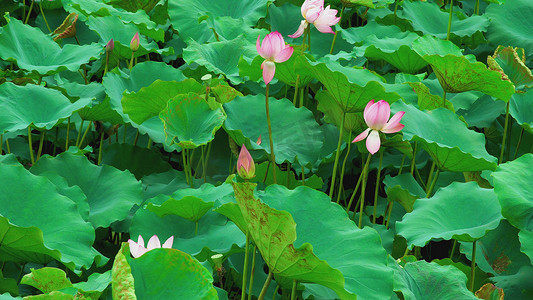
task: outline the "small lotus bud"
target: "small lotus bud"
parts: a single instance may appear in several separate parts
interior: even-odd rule
[[[239,155],[237,163],[237,172],[241,178],[248,180],[254,177],[255,177],[255,164],[250,154],[246,148],[244,144],[243,144],[241,149]]]
[[[262,141],[261,135],[260,134],[256,142],[257,145],[261,145]]]
[[[140,41],[139,38],[139,33],[137,32],[132,39],[130,43],[130,49],[134,52],[138,50],[139,48]]]
[[[212,255],[211,258],[213,262],[215,269],[219,270],[218,269],[222,268],[223,259],[223,255],[221,254],[214,254],[216,255]]]
[[[202,82],[203,81],[210,81],[212,79],[212,75],[211,74],[207,74],[201,77]]]
[[[114,40],[112,39],[111,38],[107,44],[106,43],[105,49],[106,47],[106,52],[112,52],[114,48]]]

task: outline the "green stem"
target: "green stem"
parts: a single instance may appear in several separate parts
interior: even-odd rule
[[[26,265],[26,264],[25,262],[22,266],[21,271],[20,269],[19,275],[17,279],[17,285],[20,284],[23,274],[24,269]]]
[[[307,37],[308,32],[307,27],[304,31],[302,42],[301,49],[301,53],[303,54],[305,50],[305,45]],[[308,28],[310,25],[311,24],[308,24]]]
[[[205,160],[205,165],[203,170],[202,171],[202,176],[204,180],[204,184],[206,181],[206,170],[208,165],[209,155],[210,157],[211,147],[212,143],[209,143],[207,150],[207,152]]]
[[[134,53],[132,50],[132,54],[129,65],[129,69],[131,70],[133,66],[134,62]]]
[[[344,187],[343,182],[345,170],[347,159],[350,153],[352,143],[350,141],[348,144],[347,152],[343,161],[341,172],[340,182],[339,193],[337,194],[337,198],[336,203],[339,204],[341,192],[340,192],[343,187]],[[349,138],[349,142],[351,139],[351,133],[350,131]]]
[[[197,220],[195,223],[195,236],[197,236],[198,232],[198,226],[199,222]]]
[[[106,51],[106,60],[105,64],[104,73],[103,75],[105,76],[108,70],[109,56],[109,52]]]
[[[56,126],[55,129],[55,136],[53,144],[53,151],[52,156],[56,157],[56,151],[57,143],[58,139],[59,127]]]
[[[36,160],[37,162],[40,159],[42,152],[43,145],[45,133],[46,130],[43,130],[40,135],[39,147],[38,150]]]
[[[310,53],[311,50],[311,37],[310,28],[312,27],[308,26],[306,30],[307,30],[308,34],[307,36],[308,40],[308,49]]]
[[[404,164],[406,156],[406,155],[405,153],[402,157],[401,163],[397,176],[401,174],[403,169]]]
[[[390,201],[392,202],[389,202],[388,208],[387,219],[385,225],[385,226],[387,230],[389,228],[389,224],[392,211],[393,205],[394,205],[394,201]]]
[[[377,206],[378,195],[379,189],[380,176],[381,176],[382,161],[383,157],[384,150],[383,148],[380,152],[379,161],[379,165],[376,179],[376,183],[374,195],[374,204],[373,219],[372,223],[376,225]]]
[[[296,107],[298,92],[299,87],[300,75],[297,75],[295,86],[293,101],[293,105]]]
[[[271,160],[273,168],[272,167],[273,175],[273,183],[277,185],[276,172],[276,166],[274,148],[271,124],[269,106],[269,84],[267,84],[266,87],[266,102],[265,100],[266,106],[266,114],[268,127],[271,156]]]
[[[297,285],[297,281],[295,280],[293,280],[293,284],[291,292],[291,298],[289,299],[293,300],[296,300]]]
[[[432,192],[437,180],[440,173],[440,169],[438,167],[437,170],[433,179],[430,186],[428,186],[426,196],[426,198],[429,198]]]
[[[368,172],[368,168],[372,155],[373,154],[369,153],[363,170],[363,179],[362,183],[360,199],[361,199],[359,213],[360,213],[359,218],[358,226],[361,230],[362,228],[362,221],[363,211],[365,199],[365,194],[366,184]]]
[[[248,289],[249,293],[248,296],[248,300],[251,300],[252,298],[252,292],[254,280],[255,267],[256,255],[257,251],[257,247],[258,246],[254,245],[254,250],[252,258],[251,270],[249,287]]]
[[[82,137],[78,146],[79,149],[80,147],[80,150],[82,146],[85,138],[92,125],[92,122],[89,122],[89,124]]]
[[[504,131],[503,134],[501,150],[499,159],[498,164],[500,164],[503,162],[503,158],[505,150],[505,145],[506,141],[508,124],[509,114],[509,105],[510,101],[507,102],[506,111],[504,127]]]
[[[44,23],[45,21],[46,26],[50,33],[52,32],[52,31],[48,23],[42,8],[42,0],[39,2],[40,12],[43,17]]]
[[[446,108],[446,89],[445,91],[443,87],[443,97],[442,95],[443,101],[443,107]]]
[[[10,147],[8,139],[5,140],[7,151],[8,154],[11,154]]]
[[[479,15],[480,11],[480,1],[478,0],[476,0],[476,3],[474,9],[474,14]]]
[[[32,125],[28,126],[28,141],[30,156],[32,165],[35,164],[34,156],[32,146],[31,130],[31,126]]]
[[[65,147],[65,151],[68,150],[69,142],[70,125],[70,117],[68,117],[67,120],[67,129],[66,138]]]
[[[280,286],[279,284],[278,284],[275,289],[274,291],[272,300],[275,300],[277,297]]]
[[[272,271],[270,269],[268,275],[268,276],[264,284],[260,294],[258,298],[258,300],[263,300],[266,295],[266,293],[268,289],[268,287],[272,279],[273,275]],[[243,299],[242,297],[241,299]]]
[[[80,125],[80,130],[79,128],[78,133],[75,146],[77,147],[80,139],[81,137],[81,133],[83,130],[83,125],[84,121],[82,118],[82,121]],[[69,149],[64,149],[67,150]]]
[[[306,185],[305,184],[305,170],[304,166],[301,166],[302,186]]]
[[[476,256],[477,240],[474,240],[473,245],[472,255],[471,268],[471,274],[470,291],[473,292],[474,290],[475,272],[476,260]]]
[[[299,95],[300,100],[299,103],[298,108],[302,107],[304,102],[305,87],[302,87],[300,92]]]
[[[450,40],[450,34],[452,21],[453,9],[453,0],[451,0],[450,3],[449,16],[447,32],[447,36],[446,40]]]
[[[133,145],[136,146],[136,145],[138,141],[139,135],[139,131],[138,128],[135,136]]]
[[[152,145],[152,140],[149,136],[149,139],[147,145],[147,149],[150,149]]]
[[[396,25],[397,21],[397,10],[399,3],[402,0],[397,0],[395,1],[394,14],[394,23],[392,24]]]
[[[450,254],[450,256],[449,256],[452,261],[453,261],[453,255],[454,255],[457,244],[457,240],[454,239],[454,240]]]
[[[98,161],[97,165],[100,165],[102,160],[102,154],[103,144],[104,134],[104,130],[102,130],[100,138],[99,150],[98,155]]]
[[[289,187],[290,178],[291,170],[291,164],[289,163],[287,163],[287,169],[286,186]]]
[[[335,157],[331,182],[329,196],[332,200],[333,199],[333,195],[335,184],[337,168],[340,155],[342,142],[344,127],[345,118],[346,114],[347,113],[343,112],[340,129],[339,130],[340,133],[338,141],[336,154]]]
[[[436,164],[434,160],[433,162],[428,175],[428,181],[427,179],[426,187],[429,187],[430,186],[433,175],[433,174]]]
[[[128,124],[129,123],[125,123],[123,129],[123,139],[122,143],[126,143],[127,130]]]
[[[28,13],[24,22],[24,24],[27,24],[29,20],[29,18],[31,14],[33,8],[34,2],[34,0],[32,0]]]
[[[335,30],[335,32],[331,46],[329,54],[332,54],[334,49],[335,43],[337,38],[338,30]],[[342,20],[343,13],[345,9],[345,7],[343,4],[339,17],[340,15],[339,23],[338,21],[339,27]]]
[[[3,134],[0,134],[0,155],[3,155]]]
[[[185,175],[186,183],[189,184],[190,180],[188,175],[187,168],[185,149],[182,149],[181,156],[182,156],[183,170]],[[231,157],[230,158],[231,160]]]
[[[246,235],[245,250],[245,254],[243,270],[242,288],[241,295],[241,299],[245,299],[246,293],[247,281],[247,277],[249,254],[248,245],[249,247],[249,232],[247,232]]]
[[[414,173],[415,165],[416,165],[415,161],[417,150],[417,143],[415,140],[415,144],[413,152],[413,157],[411,163],[410,172],[413,177],[414,177]]]
[[[522,127],[518,142],[513,156],[513,160],[516,159],[517,154],[520,146],[521,144],[522,139],[524,131],[524,128]]]
[[[362,173],[359,177],[353,192],[352,191],[352,196],[351,196],[348,204],[346,208],[346,213],[348,213],[351,206],[362,181],[363,176]],[[357,209],[354,209],[354,217],[355,215],[355,210]]]

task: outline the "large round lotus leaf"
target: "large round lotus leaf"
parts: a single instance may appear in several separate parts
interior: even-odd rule
[[[212,284],[213,278],[209,271],[187,253],[174,249],[158,248],[150,251],[137,258],[131,258],[128,243],[123,243],[116,257],[113,267],[113,299],[162,299],[177,300],[200,299],[218,299],[216,291]]]
[[[238,63],[240,58],[244,53],[244,43],[242,37],[234,38],[236,39],[217,42],[213,42],[208,44],[200,44],[193,40],[189,40],[189,46],[183,50],[183,59],[189,64],[196,63],[200,65],[205,66],[208,70],[217,74],[222,74],[234,84],[239,84],[243,82],[243,80],[239,75]]]
[[[127,217],[130,210],[135,204],[140,204],[142,200],[142,186],[129,171],[122,171],[110,166],[97,166],[88,161],[86,157],[65,152],[56,157],[44,156],[31,168],[31,173],[46,175],[47,172],[53,172],[58,174],[66,179],[70,186],[76,185],[80,187],[87,197],[89,204],[90,212],[89,219],[95,228],[100,227],[109,227],[110,224],[118,220],[123,220]]]
[[[386,26],[381,24],[377,22],[369,22],[363,26],[358,27],[354,27],[343,29],[343,35],[346,40],[350,43],[359,46],[363,45],[363,43],[366,39],[375,35],[378,39],[398,36],[404,34],[401,29],[397,26]]]
[[[508,275],[491,277],[491,281],[493,281],[498,288],[502,288],[504,291],[505,299],[522,300],[529,300],[533,298],[533,281],[530,279],[533,278],[533,267],[529,266],[524,266],[520,269],[518,273],[512,275]]]
[[[431,2],[420,2],[405,2],[402,4],[403,12],[402,17],[410,21],[414,29],[428,35],[433,35],[440,39],[446,39],[447,35],[448,22],[449,18],[449,12],[442,11],[437,3]],[[484,16],[474,15],[461,19],[453,13],[450,33],[460,37],[469,37],[478,31],[485,32],[490,23],[488,18]]]
[[[392,104],[401,97],[396,93],[387,92],[381,83],[382,79],[368,70],[351,68],[341,66],[338,62],[331,61],[324,63],[316,63],[307,61],[307,59],[301,58],[298,62],[305,65],[325,87],[345,112],[350,113],[363,111],[368,102],[372,99],[383,99]]]
[[[290,212],[296,224],[296,240],[293,246],[300,247],[307,243],[312,245],[313,252],[319,259],[324,260],[333,268],[338,270],[343,274],[345,281],[344,287],[346,291],[356,294],[361,299],[370,299],[375,298],[384,299],[390,297],[392,289],[392,272],[387,266],[387,253],[381,244],[381,239],[376,231],[368,227],[362,230],[358,229],[354,223],[348,219],[344,209],[335,203],[331,203],[331,199],[325,194],[307,187],[299,187],[294,190],[289,190],[283,186],[273,185],[267,188],[265,192],[257,192],[261,200],[273,209]]]
[[[525,65],[525,54],[523,48],[506,47],[498,46],[493,56],[488,56],[487,61],[490,69],[499,71],[504,77],[509,79],[515,86],[516,90],[530,89],[533,85],[533,75],[530,69]]]
[[[51,257],[60,261],[70,269],[77,270],[90,267],[96,259],[97,264],[105,263],[105,259],[92,247],[95,237],[94,230],[91,225],[82,219],[74,202],[70,199],[60,194],[57,187],[45,177],[35,176],[19,165],[12,165],[0,164],[0,192],[0,205],[2,209],[0,217],[0,235],[2,239],[0,250],[2,260],[24,262],[31,261],[39,263],[48,263]]]
[[[420,110],[432,110],[439,107],[443,107],[443,106],[452,111],[454,111],[453,104],[448,100],[444,103],[442,96],[433,95],[425,84],[421,82],[411,82],[407,84],[413,89],[413,91],[417,94],[418,100],[418,106]]]
[[[396,201],[400,203],[404,208],[408,212],[412,212],[415,201],[420,198],[424,198],[426,195],[425,191],[420,186],[413,176],[409,173],[404,173],[393,177],[387,175],[383,181],[385,185],[387,196],[387,201]]]
[[[295,108],[290,100],[269,98],[269,103],[274,149],[277,164],[286,161],[293,163],[297,160],[301,165],[312,164],[318,160],[323,142],[321,130],[310,111],[306,108]],[[250,95],[242,97],[237,97],[231,102],[224,104],[224,109],[227,114],[227,119],[224,126],[227,131],[239,145],[246,144],[247,149],[262,149],[270,154],[270,146],[266,114],[265,95]],[[250,141],[256,141],[260,135],[263,142],[259,145]]]
[[[124,143],[114,143],[103,148],[102,164],[109,165],[121,170],[128,170],[135,175],[138,180],[147,175],[155,173],[161,173],[173,169],[168,163],[164,161],[160,152],[155,150]]]
[[[131,12],[118,8],[116,8],[111,5],[107,4],[100,0],[70,0],[64,4],[64,9],[70,13],[74,12],[77,13],[82,21],[86,21],[91,16],[96,18],[101,17],[112,16],[113,19],[120,21],[117,27],[122,28],[135,24],[139,29],[140,34],[152,37],[156,41],[164,41],[164,29],[159,27],[156,23],[152,21],[145,11],[139,11]]]
[[[533,231],[521,230],[519,234],[520,243],[521,245],[520,250],[528,256],[531,262],[533,262]]]
[[[219,0],[215,1],[209,0],[193,0],[189,1],[170,1],[168,7],[168,12],[172,26],[179,31],[180,37],[185,41],[191,38],[200,44],[214,38],[214,34],[211,28],[216,28],[215,18],[219,17],[228,16],[237,20],[244,20],[245,26],[252,26],[256,24],[258,20],[266,15],[267,9],[267,0],[237,0],[225,1]]]
[[[443,108],[438,108],[431,111],[421,111],[413,106],[399,101],[392,105],[393,111],[404,111],[406,112],[400,123],[406,125],[402,131],[405,140],[416,141],[431,155],[433,159],[441,169],[457,172],[491,170],[495,169],[497,159],[489,154],[485,149],[485,138],[483,134],[468,129],[455,113]]]
[[[31,269],[31,273],[24,275],[20,282],[23,284],[30,285],[38,289],[43,293],[47,293],[69,287],[73,286],[69,279],[66,278],[66,273],[62,270],[57,268],[49,267],[45,267],[38,269]]]
[[[321,90],[315,95],[315,99],[318,103],[317,108],[325,114],[324,120],[329,123],[333,124],[339,128],[344,125],[344,137],[345,142],[352,142],[352,138],[367,128],[368,128],[364,120],[362,113],[344,113],[341,106],[333,97],[331,93]],[[344,123],[342,126],[342,120],[344,114]]]
[[[418,36],[417,34],[410,32],[399,34],[392,37],[377,38],[377,36],[373,35],[365,39],[365,44],[362,46],[367,46],[365,52],[365,56],[370,59],[377,60],[384,60],[403,72],[413,74],[415,73],[427,65],[426,61],[421,58],[416,52],[411,49],[411,44]]]
[[[486,14],[491,20],[490,25],[487,32],[488,38],[493,44],[498,45],[521,47],[525,49],[525,52],[530,58],[533,54],[533,19],[529,16],[533,15],[533,2],[526,0],[507,1],[504,5],[492,4],[486,9]]]
[[[533,164],[533,154],[526,154],[521,157],[513,161],[508,162],[499,165],[495,172],[492,173],[494,184],[494,190],[500,202],[502,209],[502,214],[511,224],[520,229],[533,231],[533,186],[530,181],[533,176],[533,170],[531,167]]]
[[[70,116],[77,110],[88,104],[90,100],[88,101],[78,101],[72,104],[61,92],[36,85],[29,84],[25,86],[18,86],[9,82],[0,85],[0,133],[9,132],[27,128],[31,124],[38,128],[52,129],[60,119],[64,119]]]
[[[416,246],[423,246],[433,239],[455,240],[471,242],[484,236],[487,232],[496,228],[502,218],[500,205],[493,190],[480,188],[475,182],[461,183],[455,182],[447,187],[439,190],[430,198],[419,199],[415,202],[413,211],[405,215],[401,222],[396,222],[396,229],[398,234],[406,238],[409,248]]]
[[[524,253],[520,252],[521,244],[521,239],[519,242],[519,230],[511,225],[506,220],[502,220],[497,228],[489,232],[482,238],[476,242],[476,262],[478,267],[485,272],[494,275],[505,275],[516,274],[522,266],[530,264],[528,257]],[[473,247],[472,243],[466,242],[461,242],[460,250],[469,260],[471,258]]]
[[[215,132],[222,126],[226,117],[220,107],[213,111],[203,97],[195,93],[188,93],[179,95],[168,101],[167,106],[159,115],[164,124],[164,128],[166,137],[166,144],[170,145],[174,143],[178,144],[182,148],[193,149],[206,144],[214,139]]]
[[[275,209],[255,198],[254,191],[256,184],[247,182],[241,183],[232,182],[239,210],[225,211],[230,219],[235,219],[250,236],[269,268],[275,276],[297,281],[321,284],[335,291],[341,299],[357,299],[354,290],[345,286],[345,278],[339,270],[331,267],[326,261],[319,258],[314,254],[312,245],[308,242],[301,242],[295,243],[297,238],[296,224],[289,212]],[[328,243],[329,251],[336,252],[339,248],[330,248],[334,243]],[[345,214],[343,221],[348,221]],[[378,237],[376,242],[381,247]],[[392,294],[390,289],[388,295]]]
[[[0,34],[0,59],[11,61],[15,61],[20,69],[37,72],[41,75],[51,75],[67,69],[74,72],[78,70],[82,64],[88,63],[91,59],[99,57],[102,50],[101,45],[95,44],[81,46],[68,44],[62,48],[48,36],[38,29],[28,25],[24,25],[21,21],[14,18],[8,18],[8,24],[1,29]]]
[[[423,36],[413,42],[413,50],[417,52],[425,60],[430,64],[438,79],[441,85],[447,92],[456,93],[474,90],[479,91],[502,100],[508,101],[515,91],[515,87],[511,82],[504,80],[499,72],[488,69],[486,65],[480,62],[472,61],[470,57],[458,55],[458,53],[452,54],[448,51],[441,51],[445,49],[455,52],[459,51],[457,47],[450,41],[439,40],[431,36]]]
[[[513,95],[510,101],[509,111],[511,115],[516,121],[519,124],[530,133],[533,133],[533,89],[529,89],[526,93],[517,93]]]
[[[401,291],[404,300],[417,300],[434,299],[453,300],[458,299],[465,300],[470,299],[474,300],[478,298],[468,290],[466,286],[467,278],[463,272],[453,266],[442,266],[434,262],[429,263],[424,261],[407,262],[403,268],[395,262],[391,261],[392,267],[395,271],[394,276],[395,291]]]
[[[171,99],[180,94],[185,94],[192,92],[200,94],[205,91],[205,87],[193,79],[187,79],[181,82],[171,81],[165,81],[157,80],[155,81],[147,87],[143,87],[137,92],[125,93],[121,101],[122,103],[124,113],[129,115],[132,121],[138,124],[142,124],[145,121],[155,116],[159,116],[159,113],[167,107],[167,102]]]
[[[485,149],[485,138],[483,134],[468,129],[464,123],[452,112],[441,107],[431,111],[421,111],[411,105],[398,101],[392,105],[393,111],[406,111],[401,123],[406,126],[402,129],[404,140],[413,141],[417,142],[426,150],[441,169],[450,171],[459,172],[493,170],[496,166],[496,158],[490,155]]]
[[[148,204],[147,209],[155,213],[160,217],[163,217],[169,215],[177,215],[193,222],[196,222],[210,210],[213,206],[215,202],[205,202],[201,199],[193,196],[186,196],[179,200],[172,198],[170,198],[161,205],[155,205],[151,203]]]

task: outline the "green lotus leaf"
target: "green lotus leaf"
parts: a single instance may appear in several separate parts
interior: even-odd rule
[[[185,94],[192,92],[200,94],[205,91],[204,87],[194,79],[187,79],[181,82],[171,81],[165,81],[157,80],[155,81],[147,87],[143,87],[137,92],[124,93],[121,101],[124,113],[129,115],[132,121],[136,123],[141,124],[145,121],[155,116],[159,116],[159,113],[167,107],[167,102],[171,99],[180,94]]]
[[[109,165],[123,171],[127,169],[139,180],[147,175],[155,173],[161,173],[173,169],[168,163],[164,161],[161,152],[125,143],[114,143],[103,148],[102,164]]]
[[[516,274],[522,266],[529,265],[529,259],[524,253],[520,252],[521,248],[521,241],[519,241],[519,230],[511,225],[507,220],[502,220],[497,228],[489,232],[483,237],[476,242],[476,263],[478,267],[486,273],[496,275],[507,275]],[[472,243],[465,242],[461,242],[460,252],[464,254],[467,258],[471,260],[472,250],[473,250]]]
[[[435,95],[431,94],[430,90],[424,83],[420,82],[411,82],[407,84],[413,88],[418,97],[418,106],[420,110],[432,110],[440,107],[444,107],[454,112],[453,104],[448,100],[444,102],[442,97]]]
[[[27,296],[23,298],[26,300],[71,300],[73,299],[73,295],[67,294],[61,291],[54,291],[49,293],[33,296]]]
[[[500,202],[502,209],[502,214],[514,227],[531,231],[533,230],[533,188],[528,179],[533,176],[533,171],[531,167],[533,163],[533,154],[526,154],[515,160],[507,162],[504,164],[500,164],[496,170],[492,175],[494,182],[494,190]]]
[[[446,39],[447,35],[448,22],[449,18],[449,12],[442,11],[437,3],[431,2],[405,2],[402,6],[403,9],[402,18],[409,20],[416,31],[419,31],[427,35],[433,35],[440,39]],[[462,19],[453,13],[450,33],[459,37],[469,37],[473,35],[477,32],[486,32],[490,23],[488,18],[484,16],[475,15]]]
[[[290,100],[270,98],[269,102],[274,148],[277,163],[282,163],[286,161],[293,163],[297,160],[301,165],[312,164],[318,160],[323,141],[320,137],[322,133],[311,112],[306,108],[295,108]],[[227,115],[227,119],[224,125],[227,132],[239,145],[245,144],[249,150],[261,149],[270,154],[269,136],[266,116],[265,95],[248,95],[243,97],[237,97],[232,102],[224,104],[224,109]],[[255,142],[261,136],[262,142],[259,146]]]
[[[480,289],[475,292],[476,297],[483,299],[487,299],[502,300],[504,299],[504,293],[503,289],[496,287],[494,284],[490,283],[485,283]]]
[[[425,198],[426,194],[424,190],[420,186],[411,174],[405,173],[392,177],[388,174],[383,181],[386,187],[387,199],[389,201],[396,201],[400,203],[408,213],[413,211],[413,206],[416,200],[420,198]]]
[[[89,101],[79,101],[72,104],[61,92],[36,85],[17,86],[10,82],[6,82],[0,86],[0,97],[2,100],[0,103],[0,133],[11,132],[26,128],[32,124],[36,127],[50,130],[62,119],[69,117],[77,110],[87,105]]]
[[[102,50],[101,45],[95,44],[79,46],[67,44],[62,48],[48,36],[38,29],[22,23],[22,21],[12,18],[6,18],[8,24],[4,26],[0,32],[0,57],[4,60],[17,62],[18,68],[35,72],[42,76],[54,74],[64,70],[69,70],[75,72],[84,64],[95,58],[99,57]]]
[[[434,262],[430,263],[423,261],[407,262],[404,267],[399,266],[396,262],[391,262],[395,271],[394,277],[395,291],[400,291],[406,300],[439,299],[466,299],[478,299],[466,287],[467,278],[465,274],[453,266],[442,266]]]
[[[513,1],[507,1],[503,5],[495,4],[489,5],[486,10],[486,15],[491,20],[487,35],[488,39],[495,45],[507,45],[524,48],[526,53],[530,59],[533,54],[533,21],[530,17],[533,13],[533,2],[526,0],[515,0]]]
[[[39,269],[31,269],[31,273],[24,275],[20,282],[23,284],[30,285],[38,289],[45,294],[50,292],[59,290],[67,287],[71,287],[72,285],[71,281],[66,277],[66,273],[62,270],[57,268],[47,267]]]
[[[191,149],[196,148],[201,145],[205,145],[213,139],[215,133],[222,125],[226,117],[221,109],[212,110],[203,97],[195,93],[188,93],[179,95],[168,101],[168,106],[158,115],[163,121],[167,144],[177,143],[181,148]]]
[[[529,89],[526,93],[517,93],[513,95],[510,101],[509,111],[511,115],[516,121],[519,124],[530,133],[533,133],[533,89]]]
[[[372,0],[345,0],[344,2],[343,0],[343,5],[345,5],[348,7],[354,6],[358,6],[358,5],[367,7],[371,8],[375,8],[375,5],[374,5]]]
[[[45,177],[33,175],[20,165],[9,165],[0,163],[0,188],[3,192],[0,196],[0,206],[3,207],[0,217],[0,234],[3,238],[0,250],[2,260],[21,262],[33,261],[39,263],[48,263],[53,258],[59,260],[70,269],[79,272],[81,268],[89,268],[95,260],[97,265],[105,263],[106,259],[99,254],[92,246],[95,238],[94,230],[91,225],[82,219],[74,202],[58,192],[58,188]]]
[[[361,47],[368,37],[373,38],[374,35],[379,39],[391,38],[397,36],[406,35],[398,26],[386,26],[381,24],[377,22],[369,22],[364,25],[365,26],[346,28],[348,29],[343,29],[343,36],[349,43],[354,44]]]
[[[467,276],[467,280],[466,285],[469,286],[471,285],[471,266],[466,264],[462,262],[455,262],[449,258],[442,259],[435,259],[432,261],[442,266],[453,266],[463,272]],[[474,287],[474,291],[482,287],[484,283],[489,279],[488,275],[483,271],[477,267],[475,269]],[[477,257],[476,262],[477,264]]]
[[[164,32],[163,28],[158,28],[156,23],[150,20],[148,14],[144,11],[129,12],[120,8],[116,8],[108,4],[101,0],[70,0],[63,5],[66,11],[78,13],[82,21],[87,21],[91,16],[97,18],[110,16],[113,19],[121,22],[116,25],[120,28],[130,27],[128,25],[134,25],[139,28],[140,34],[148,36],[157,41],[164,41]],[[106,39],[106,43],[110,39]],[[133,36],[131,34],[130,40]]]
[[[321,90],[315,96],[315,100],[317,100],[318,104],[317,108],[325,114],[324,120],[329,123],[333,124],[339,128],[342,126],[343,110],[341,106],[333,97],[331,93]],[[347,143],[353,141],[349,138],[354,137],[367,128],[367,126],[361,113],[346,113],[344,117],[344,139]]]
[[[350,113],[363,111],[368,102],[373,99],[383,99],[392,104],[401,97],[396,93],[388,92],[381,83],[382,79],[368,70],[362,69],[343,67],[337,62],[319,63],[309,62],[305,59],[300,59],[299,63],[304,64],[325,87],[335,100],[341,107],[344,112]]]
[[[516,90],[528,89],[533,87],[533,75],[530,69],[525,65],[525,54],[523,48],[519,48],[498,46],[493,56],[488,56],[487,59],[489,67],[493,70],[499,71],[502,75],[502,77],[511,81],[515,86]]]
[[[405,125],[402,131],[404,140],[417,141],[431,156],[441,170],[445,170],[457,172],[491,170],[495,169],[497,159],[489,154],[485,149],[485,138],[483,134],[468,129],[464,123],[459,119],[457,115],[447,109],[441,108],[423,112],[412,106],[400,101],[392,105],[392,111],[406,111],[401,123]],[[443,128],[447,128],[444,132]]]
[[[155,213],[160,217],[164,217],[168,215],[177,215],[193,222],[198,222],[213,206],[215,202],[205,202],[201,199],[193,196],[186,196],[181,199],[177,200],[173,198],[170,198],[161,205],[155,205],[151,203],[148,204],[147,209]]]
[[[209,271],[187,253],[174,249],[158,248],[150,251],[137,258],[131,258],[128,243],[123,243],[113,266],[113,299],[159,299],[180,300],[197,298],[202,299],[218,299],[216,291],[212,284],[213,278]]]
[[[529,258],[530,261],[533,261],[533,232],[525,230],[521,230],[519,234],[520,244],[521,244],[520,248],[521,252],[526,254]]]
[[[212,92],[215,98],[218,102],[223,104],[231,101],[238,96],[244,96],[241,92],[229,85],[226,81],[220,80],[217,85],[211,86],[210,87],[210,92]]]
[[[18,284],[16,279],[2,276],[4,275],[0,271],[0,290],[2,293],[6,293],[7,291],[7,295],[19,295],[19,289]],[[0,299],[4,299],[2,294],[0,294]],[[15,298],[10,298],[13,299],[17,299]]]
[[[190,38],[201,44],[207,41],[213,41],[214,34],[211,28],[216,28],[217,25],[215,21],[218,17],[228,16],[236,20],[243,20],[245,25],[249,27],[255,25],[258,19],[265,16],[267,8],[267,0],[250,0],[238,1],[234,0],[229,4],[225,1],[195,0],[185,2],[183,1],[170,1],[168,9],[171,24],[179,33],[181,38],[186,41]]]
[[[283,82],[292,86],[296,86],[296,82],[298,82],[298,86],[301,87],[305,86],[313,80],[314,76],[312,72],[298,64],[298,57],[303,55],[295,51],[291,56],[286,62],[276,64],[276,70],[275,77]],[[259,60],[262,64],[263,58],[259,57]]]
[[[247,182],[237,183],[232,183],[236,198],[245,223],[247,231],[273,274],[301,282],[311,282],[321,284],[334,290],[341,299],[356,299],[355,293],[345,290],[345,279],[340,271],[331,267],[326,261],[320,259],[314,254],[312,244],[306,243],[293,244],[296,240],[296,225],[290,213],[272,208],[253,196],[256,184]]]
[[[78,185],[87,197],[89,205],[90,211],[89,219],[95,228],[102,227],[109,227],[110,224],[118,220],[123,220],[127,217],[130,210],[135,204],[140,204],[142,200],[142,186],[129,171],[121,171],[110,166],[97,166],[88,161],[86,157],[65,152],[56,157],[44,156],[31,168],[31,172],[35,174],[42,174],[46,177],[48,172],[56,173],[65,178],[70,186]]]
[[[467,109],[459,109],[456,113],[461,117],[463,117],[466,122],[470,127],[475,126],[481,128],[485,127],[489,128],[500,115],[505,113],[506,108],[506,104],[502,101],[496,101],[491,97],[487,95],[484,95],[479,98]]]
[[[111,282],[112,274],[111,269],[103,273],[94,273],[89,276],[86,282],[79,282],[72,285],[79,290],[82,294],[87,295],[94,295],[97,297],[108,287]]]
[[[365,39],[364,47],[366,47],[364,56],[372,60],[384,60],[405,73],[414,74],[418,71],[426,66],[427,62],[420,57],[416,52],[411,49],[411,45],[414,40],[419,37],[417,34],[411,32],[407,32],[391,37],[386,37],[378,38],[377,36],[373,35]]]
[[[531,280],[533,273],[533,267],[529,266],[523,266],[518,273],[511,275],[496,276],[491,278],[491,282],[492,280],[498,288],[502,288],[504,292],[505,299],[528,300],[533,297],[533,284]]]
[[[316,189],[321,189],[324,183],[322,179],[315,174],[314,173],[311,177],[305,178],[305,184],[302,183],[302,180],[295,178],[295,174],[291,171],[283,171],[276,165],[277,170],[276,175],[277,183],[285,186],[290,189],[293,189],[299,186],[304,185]],[[267,186],[273,184],[273,180],[272,167],[269,162],[264,162],[257,165],[256,164],[255,177],[248,181],[256,183],[263,182]]]
[[[118,6],[130,12],[135,12],[141,9],[148,13],[157,5],[159,1],[157,0],[112,0],[108,2],[109,4]]]
[[[84,120],[108,122],[112,124],[124,124],[123,118],[114,110],[112,108],[110,102],[110,98],[106,97],[105,99],[91,107],[84,107],[78,111],[79,116]]]
[[[454,54],[448,54],[449,51],[443,53],[442,49],[447,49],[457,53],[460,50],[452,50],[455,46],[449,41],[438,40],[430,36],[425,36],[419,38],[413,42],[413,50],[417,52],[425,60],[430,64],[438,79],[442,87],[448,92],[456,93],[474,90],[479,91],[507,102],[514,93],[515,87],[511,82],[504,80],[499,72],[488,69],[484,63],[472,61],[471,57]]]
[[[440,189],[429,199],[417,199],[412,212],[404,215],[402,221],[396,223],[396,229],[398,234],[406,238],[410,250],[415,246],[423,246],[433,239],[456,240],[470,242],[483,237],[487,232],[496,228],[502,218],[500,206],[493,190],[480,188],[475,182],[462,183],[456,181],[447,187]]]

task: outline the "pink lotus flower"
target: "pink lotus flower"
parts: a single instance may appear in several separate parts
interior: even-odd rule
[[[166,240],[164,244],[161,245],[158,237],[154,234],[149,240],[146,249],[144,246],[144,241],[141,235],[139,235],[137,243],[130,239],[129,238],[128,242],[130,246],[130,252],[133,257],[137,258],[141,256],[145,253],[153,249],[158,248],[172,248],[174,237],[172,236]]]
[[[371,154],[375,154],[380,148],[381,143],[379,135],[380,131],[384,133],[394,133],[399,131],[404,128],[404,125],[399,123],[405,112],[403,111],[397,112],[389,121],[390,113],[390,106],[388,102],[381,100],[376,103],[373,100],[369,101],[364,110],[364,118],[368,128],[356,137],[352,142],[352,143],[360,141],[366,138],[366,147]]]
[[[243,144],[241,149],[239,155],[237,163],[237,171],[240,177],[247,180],[252,178],[255,177],[255,164],[250,154],[246,148],[244,144]]]
[[[279,63],[287,61],[291,56],[293,52],[293,47],[286,45],[282,36],[279,32],[275,31],[265,36],[260,46],[260,37],[259,35],[256,43],[256,47],[259,55],[265,59],[261,66],[263,73],[263,79],[267,85],[273,79],[275,72],[275,63]]]
[[[106,52],[112,52],[114,48],[114,40],[112,39],[111,38],[107,44],[106,43],[105,49],[106,47]]]
[[[130,49],[134,52],[135,52],[139,49],[140,41],[139,37],[139,33],[137,32],[134,36],[130,42]]]
[[[289,37],[294,38],[300,37],[309,24],[314,24],[318,31],[325,33],[334,33],[331,27],[339,22],[340,17],[336,17],[337,11],[338,10],[332,9],[331,10],[329,5],[324,9],[324,0],[305,0],[301,7],[301,12],[304,19],[297,30],[293,35],[289,35]]]

